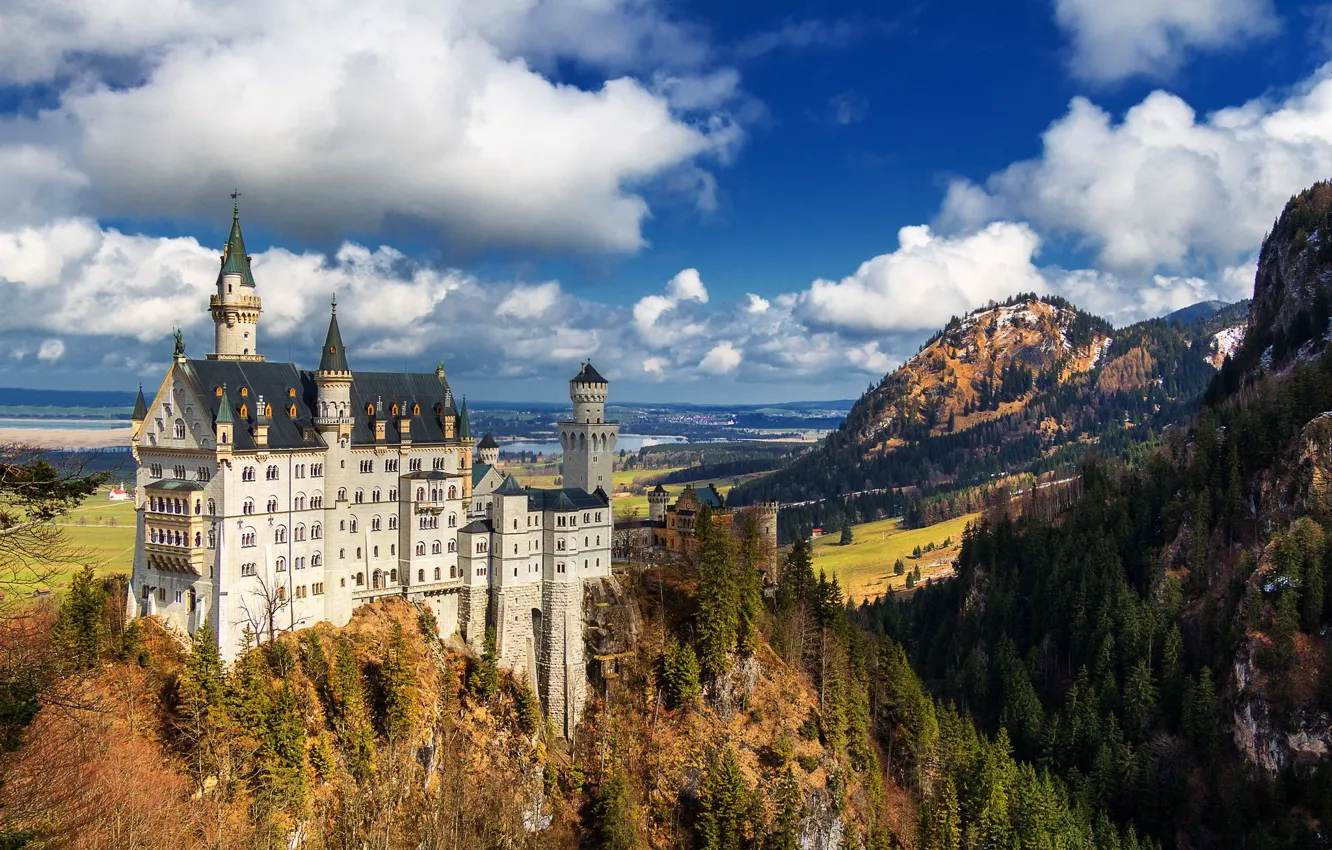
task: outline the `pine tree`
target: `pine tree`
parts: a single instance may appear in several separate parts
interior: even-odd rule
[[[759,620],[763,611],[761,570],[763,563],[762,544],[757,523],[752,521],[745,521],[742,539],[738,571],[736,578],[739,600],[738,645],[742,651],[751,654],[757,649],[759,634]]]
[[[612,769],[602,783],[593,810],[598,849],[607,850],[637,850],[642,844],[643,827],[640,818],[640,807],[635,804],[633,791],[626,776],[619,769]]]
[[[350,640],[344,635],[338,638],[336,653],[329,687],[331,712],[338,737],[349,767],[355,777],[362,778],[368,775],[374,764],[374,733],[369,717],[365,696],[365,685],[360,666],[354,656]]]
[[[416,698],[415,673],[407,647],[401,623],[394,622],[381,668],[384,713],[383,724],[386,736],[393,739],[409,730],[414,719]]]
[[[475,695],[482,699],[488,699],[498,690],[499,680],[499,674],[495,632],[493,628],[487,628],[484,643],[484,650],[481,658],[474,664],[469,667],[468,686]]]
[[[776,792],[778,811],[762,850],[800,850],[800,834],[799,830],[802,811],[802,799],[800,789],[790,765],[787,765]]]
[[[700,794],[697,824],[697,850],[743,850],[747,845],[748,819],[750,808],[750,791],[741,772],[735,752],[728,746],[718,758],[714,758],[705,776]]]
[[[106,593],[101,582],[95,578],[92,566],[85,566],[72,580],[61,602],[52,638],[60,649],[63,662],[74,669],[91,669],[99,664],[104,640],[103,611],[106,601]]]
[[[848,518],[843,525],[839,541],[839,545],[845,546],[850,545],[853,541],[853,534],[851,522]]]
[[[705,506],[696,525],[700,548],[699,561],[700,580],[697,597],[696,630],[699,660],[704,674],[712,679],[721,676],[731,668],[731,652],[736,648],[740,617],[739,606],[739,594],[732,561],[732,537],[723,528],[713,528],[710,513]]]
[[[1324,558],[1325,541],[1322,528],[1309,517],[1301,517],[1292,524],[1289,535],[1299,552],[1300,566],[1300,603],[1302,628],[1311,632],[1317,630],[1322,620],[1325,593]]]
[[[663,656],[662,673],[662,682],[663,694],[669,706],[674,708],[692,703],[701,693],[698,662],[692,647],[681,643],[672,636],[668,642]]]
[[[895,576],[900,576],[904,574],[906,570],[905,564],[902,558],[898,557],[895,562],[893,571]]]

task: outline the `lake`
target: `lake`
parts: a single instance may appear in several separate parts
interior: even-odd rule
[[[616,452],[622,449],[628,452],[636,452],[647,446],[686,442],[686,438],[678,436],[669,436],[621,434],[618,438]],[[548,456],[560,455],[562,451],[559,441],[543,442],[517,440],[519,441],[501,442],[500,447],[501,453],[513,453],[524,452],[540,454]]]

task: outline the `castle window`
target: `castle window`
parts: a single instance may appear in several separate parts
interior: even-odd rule
[[[371,495],[372,501],[377,503],[381,501],[381,490],[378,488],[374,488]]]
[[[240,394],[243,398],[248,396],[248,388],[243,386],[242,386],[240,390]]]
[[[297,542],[306,540],[306,530],[304,525],[297,524],[293,530],[293,540]]]
[[[256,472],[255,468],[251,466],[242,467],[242,481],[247,482],[254,481]]]
[[[451,485],[448,489],[448,497],[450,500],[454,500],[458,498],[458,492],[457,487]]]
[[[519,554],[519,544],[515,543],[513,549],[514,547],[514,553],[515,555]]]
[[[215,532],[209,531],[207,539],[207,547],[210,549],[214,549],[216,545],[216,537]]]
[[[358,519],[354,516],[350,518],[349,531],[354,534],[358,531]]]
[[[418,542],[416,546],[416,553],[419,557],[425,555],[425,551],[426,547],[424,542]]]
[[[303,510],[305,507],[305,497],[303,494],[299,494],[293,498],[293,510]]]
[[[395,583],[397,582],[398,578],[396,569],[390,570],[390,580]]]
[[[221,385],[215,386],[215,396],[219,397],[222,395],[223,389]]]
[[[457,526],[457,518],[456,514],[450,514],[448,520],[448,527],[452,528]]]
[[[364,460],[360,461],[360,473],[373,473],[374,462],[372,458],[371,460]]]
[[[194,511],[195,515],[202,515],[202,503],[196,499]]]
[[[323,463],[311,464],[310,469],[310,477],[322,477],[323,473]]]
[[[279,468],[275,465],[269,465],[266,470],[266,480],[279,480]]]
[[[359,587],[364,585],[364,574],[359,572],[355,576],[355,585]]]
[[[375,570],[372,574],[372,589],[377,589],[380,587],[381,579],[381,573],[379,570]]]
[[[286,571],[286,563],[285,558],[281,557],[277,557],[275,564],[275,572],[282,572]]]
[[[442,457],[437,457],[432,460],[432,470],[439,471],[445,469],[445,465],[446,459]]]
[[[566,551],[566,541],[562,539],[556,539],[556,547],[557,551]]]
[[[390,488],[388,495],[388,500],[395,503],[398,499],[398,490],[395,488]]]
[[[286,598],[286,588],[281,586],[280,585],[277,589],[276,597],[278,601],[284,601]]]
[[[255,508],[253,499],[247,498],[244,502],[242,508],[242,513],[246,515],[254,514]]]
[[[346,552],[345,548],[339,548],[339,559],[346,559]]]
[[[322,557],[320,553],[315,553],[310,556],[310,563],[311,567],[320,567],[322,564]]]
[[[345,488],[339,488],[337,492],[337,501],[346,501],[346,492]]]
[[[416,493],[416,501],[424,501],[425,497],[425,487],[418,487]]]
[[[399,416],[400,409],[398,404],[394,403],[391,408],[391,412],[392,416],[397,417]]]
[[[456,565],[450,565],[450,578],[452,579],[457,577],[456,573],[456,569],[457,569]]]
[[[241,534],[241,544],[243,548],[250,548],[256,546],[256,532],[250,531]]]
[[[602,520],[602,516],[601,512],[597,512],[595,515],[595,521],[599,524]]]
[[[345,531],[346,529],[346,521],[341,519],[340,524],[340,530]]]
[[[425,582],[425,573],[424,569],[418,569],[418,582]]]
[[[155,479],[159,479],[162,478],[162,466],[159,464],[150,464],[150,476]]]
[[[288,413],[289,417],[293,418],[297,418],[297,407],[295,404],[291,404],[288,409]]]
[[[431,544],[431,548],[432,554],[440,554],[442,551],[442,545],[440,541],[436,540]],[[422,554],[424,554],[424,544],[422,544]]]
[[[447,545],[447,551],[451,553],[456,552],[456,541],[450,540]]]
[[[409,471],[416,472],[421,471],[422,463],[420,458],[409,458]]]
[[[441,578],[441,567],[434,567],[434,580],[438,582]]]
[[[420,407],[419,403],[414,403],[412,409],[412,416],[420,416]]]
[[[379,548],[377,545],[373,547],[373,552],[372,557],[377,558],[379,557]]]
[[[248,404],[241,403],[239,410],[239,414],[242,419],[248,419]]]
[[[270,497],[267,502],[267,513],[275,513],[278,509],[278,501],[276,497]]]
[[[355,554],[356,559],[359,560],[362,558],[362,547],[356,547]]]
[[[318,582],[311,585],[313,595],[322,595],[324,591],[324,586],[322,582]]]
[[[245,563],[241,565],[241,576],[256,576],[256,564],[252,562],[249,563]]]
[[[381,518],[377,516],[372,517],[371,524],[371,531],[381,531]]]
[[[263,416],[271,418],[272,414],[272,409],[271,404],[264,404]]]
[[[211,470],[207,467],[199,467],[197,471],[197,477],[199,481],[206,482],[211,479]]]
[[[375,412],[375,405],[372,403],[368,403],[366,408],[366,412],[368,416],[374,416]]]
[[[275,527],[274,536],[274,542],[277,544],[281,544],[286,542],[287,535],[285,526],[280,525]]]
[[[287,394],[289,398],[296,398],[296,392],[295,388],[289,388]]]
[[[196,548],[202,546],[202,536],[201,532],[195,532],[195,538],[194,545]]]
[[[322,524],[318,523],[314,523],[311,527],[310,535],[311,539],[317,540],[322,538]]]
[[[357,489],[354,494],[354,503],[359,504],[364,503],[364,493],[362,489]]]
[[[385,472],[397,472],[399,468],[399,460],[395,458],[385,459]]]
[[[476,547],[476,553],[485,553],[487,550],[487,542],[483,540],[477,542]]]
[[[186,438],[186,428],[185,424],[181,419],[176,419],[174,425],[174,438],[178,440],[182,440]]]
[[[396,530],[398,527],[398,521],[396,515],[390,515],[388,521],[388,526],[389,530]]]

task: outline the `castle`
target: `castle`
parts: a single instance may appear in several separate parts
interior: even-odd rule
[[[685,485],[673,504],[665,488],[659,484],[648,493],[649,511],[647,519],[629,519],[617,524],[615,531],[615,557],[620,560],[639,560],[660,557],[674,558],[684,554],[694,539],[695,524],[702,509],[707,506],[713,521],[735,533],[742,533],[748,523],[756,524],[762,556],[762,567],[766,583],[775,584],[778,578],[777,502],[760,502],[744,508],[727,508],[723,496],[713,483],[697,488],[690,484]]]
[[[474,446],[465,399],[459,406],[441,365],[433,374],[353,372],[342,341],[334,300],[317,370],[265,360],[258,341],[261,307],[236,208],[209,308],[215,324],[215,352],[192,360],[177,332],[174,357],[150,405],[140,390],[132,417],[132,448],[137,466],[135,555],[128,604],[132,616],[152,615],[191,635],[207,623],[228,663],[250,642],[323,621],[344,626],[358,605],[397,595],[432,612],[442,637],[458,636],[478,653],[493,629],[500,663],[530,684],[557,729],[570,736],[586,701],[582,605],[586,584],[610,578],[612,519],[609,497],[618,424],[604,421],[608,382],[587,363],[569,383],[574,416],[558,425],[568,487],[527,489],[497,468],[498,445],[490,438]]]

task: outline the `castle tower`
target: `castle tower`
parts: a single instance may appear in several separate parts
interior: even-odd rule
[[[131,417],[131,424],[132,428],[131,437],[131,445],[136,444],[143,425],[147,417],[146,403],[142,388],[142,383],[140,383],[136,400]]]
[[[779,579],[778,536],[777,520],[778,504],[775,500],[756,503],[752,509],[758,528],[760,545],[763,557],[763,565],[769,584],[776,584]]]
[[[558,423],[564,463],[563,481],[565,487],[581,488],[590,493],[600,489],[609,496],[612,492],[613,455],[618,438],[619,423],[605,421],[605,405],[608,394],[608,383],[588,362],[584,364],[577,375],[570,380],[570,396],[573,403],[573,420]]]
[[[649,520],[654,521],[665,521],[669,499],[669,493],[659,484],[648,494],[649,510]]]
[[[261,310],[261,300],[255,293],[255,282],[251,271],[250,258],[246,252],[239,223],[238,204],[234,204],[232,228],[221,258],[221,266],[216,285],[216,293],[210,297],[210,311],[215,324],[215,352],[207,355],[208,359],[227,360],[263,361],[264,357],[258,353],[257,327]],[[232,193],[233,201],[239,193]]]
[[[350,485],[350,440],[353,421],[350,394],[353,377],[346,356],[336,315],[336,297],[331,302],[330,322],[315,378],[317,387],[317,401],[314,424],[328,447],[324,469],[324,522],[331,553],[350,542],[350,537],[340,539],[345,532],[339,531],[336,512],[342,506],[334,495]],[[351,583],[346,581],[350,572],[349,560],[330,558],[325,563],[325,585],[343,592],[330,592],[325,595],[325,618],[336,625],[344,625],[350,620],[352,609],[351,589]]]
[[[490,433],[487,433],[476,446],[480,463],[492,466],[498,465],[499,453],[499,445]]]

